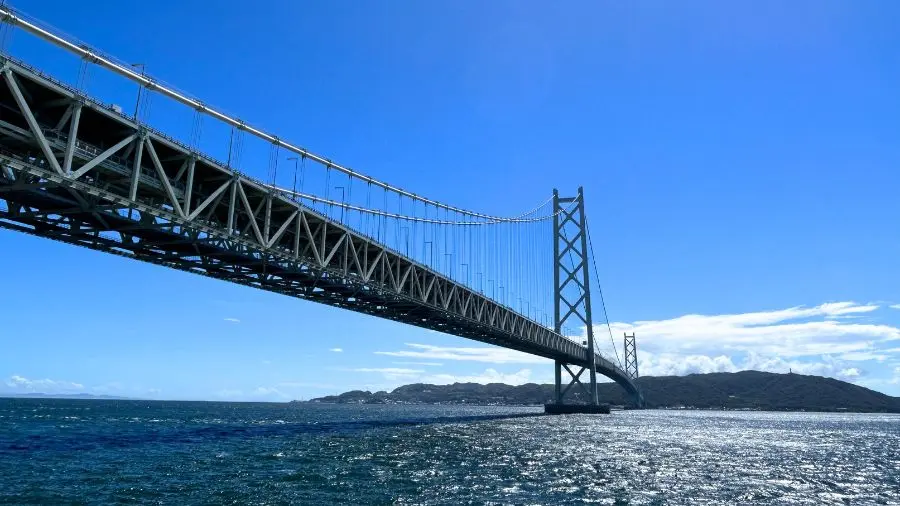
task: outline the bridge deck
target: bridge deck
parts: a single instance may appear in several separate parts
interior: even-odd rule
[[[218,162],[87,97],[20,62],[4,57],[0,101],[0,226],[69,243],[460,336],[582,366],[587,364],[587,349],[503,305],[431,269]],[[637,388],[618,366],[597,354],[597,370],[636,395]]]

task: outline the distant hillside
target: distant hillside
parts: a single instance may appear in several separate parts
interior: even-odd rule
[[[900,412],[900,398],[890,396],[859,386],[831,378],[793,374],[780,374],[752,371],[733,373],[694,374],[686,376],[644,377],[638,380],[649,408],[675,407],[780,410],[879,412]],[[553,396],[553,385],[528,384],[517,386],[494,384],[457,383],[450,385],[413,384],[399,387],[391,392],[350,391],[339,395],[313,399],[308,402],[335,403],[485,404],[492,405],[532,405],[550,402]],[[621,387],[611,383],[599,384],[599,394],[604,403],[626,404],[630,401]]]

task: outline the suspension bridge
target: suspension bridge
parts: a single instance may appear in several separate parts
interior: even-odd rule
[[[70,52],[79,70],[75,84],[46,74],[4,50],[0,55],[0,227],[442,332],[551,359],[555,364],[555,401],[547,411],[570,410],[575,390],[589,410],[598,407],[597,374],[610,378],[629,392],[635,406],[641,406],[634,336],[625,336],[625,363],[621,363],[610,331],[611,354],[600,353],[592,316],[591,271],[596,272],[583,191],[564,197],[557,193],[533,209],[515,216],[497,216],[456,207],[420,196],[341,165],[226,114],[145,74],[138,66],[122,63],[8,7],[0,7],[3,29],[34,36]],[[94,69],[112,73],[138,85],[133,115],[89,95],[83,79]],[[148,111],[153,100],[167,100],[185,108],[191,126],[189,135],[165,134]],[[228,128],[226,160],[218,160],[201,148],[209,121]],[[264,177],[251,177],[242,162],[246,142],[264,143],[269,154]]]

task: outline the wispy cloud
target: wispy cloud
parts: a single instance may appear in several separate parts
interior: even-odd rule
[[[867,351],[863,351],[861,352],[853,352],[840,355],[840,359],[848,361],[866,361],[873,360],[881,362],[889,358],[889,354],[879,353],[875,353]],[[892,350],[881,350],[880,351],[889,352]]]
[[[547,359],[508,349],[497,347],[446,347],[415,343],[405,343],[407,347],[413,349],[394,351],[376,351],[375,354],[388,356],[419,359],[428,359],[483,362],[499,364],[510,363],[538,363],[545,364],[549,362]]]
[[[82,384],[69,381],[65,381],[46,379],[29,379],[19,375],[13,375],[5,381],[6,386],[15,391],[29,393],[46,393],[50,394],[69,393],[82,391],[86,388]]]
[[[357,368],[350,370],[354,372],[373,373],[392,374],[399,375],[409,375],[423,373],[426,371],[422,370],[404,368]]]
[[[428,374],[423,370],[396,368],[359,368],[351,370],[355,372],[368,373],[376,373],[382,375],[384,379],[389,382],[384,388],[391,389],[404,383],[450,384],[457,383],[477,383],[481,384],[502,383],[513,385],[519,385],[534,381],[531,369],[522,369],[513,373],[504,373],[492,368],[487,369],[481,373],[471,374]],[[549,383],[549,377],[542,380]]]
[[[442,363],[434,362],[428,362],[406,361],[394,361],[393,364],[398,365],[413,365],[431,367],[440,367],[444,365]]]
[[[240,319],[228,317],[229,318],[224,318],[224,321],[232,323],[240,323],[241,321]]]
[[[520,385],[536,381],[532,379],[532,371],[529,369],[522,369],[513,373],[505,373],[499,372],[492,367],[479,374],[469,375],[437,374],[429,375],[422,377],[420,382],[434,384],[471,383],[487,384],[492,383],[502,383],[510,385]],[[547,382],[548,378],[543,380]]]
[[[825,354],[842,354],[874,350],[879,343],[900,339],[900,328],[881,324],[851,323],[832,318],[837,316],[869,313],[879,308],[876,304],[861,305],[851,302],[826,303],[812,308],[797,307],[771,311],[718,315],[687,315],[667,320],[645,321],[611,324],[615,335],[621,336],[623,332],[635,332],[644,346],[659,352],[709,351],[720,352],[724,350],[747,352],[787,357],[817,356]]]
[[[322,389],[332,389],[339,388],[339,385],[332,383],[304,382],[306,381],[285,381],[277,383],[276,387],[280,389],[303,389],[307,388]]]
[[[900,310],[900,304],[894,304],[889,306],[890,308]]]
[[[337,347],[329,349],[330,352],[338,353],[342,353],[344,351],[343,349],[339,347]]]
[[[398,368],[387,367],[383,368],[361,368],[351,369],[352,372],[361,373],[374,373],[379,374],[387,380],[392,382],[409,383],[419,382],[417,380],[424,371],[424,370],[404,368]]]

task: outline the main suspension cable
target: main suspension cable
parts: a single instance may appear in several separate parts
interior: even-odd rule
[[[323,204],[332,208],[336,206],[349,210],[408,221],[436,224],[457,225],[465,226],[488,225],[500,223],[531,223],[549,220],[565,210],[569,210],[575,203],[570,203],[569,208],[559,210],[552,214],[530,218],[526,217],[546,206],[547,202],[527,212],[511,218],[496,217],[482,221],[453,221],[404,215],[358,206],[344,202],[320,197],[306,193],[287,189],[257,181],[260,186],[288,196],[308,200],[314,203]],[[457,211],[452,211],[459,214],[464,214]]]
[[[325,166],[328,170],[332,169],[389,191],[429,205],[475,218],[500,222],[503,218],[455,207],[426,198],[340,165],[323,156],[318,155],[306,149],[284,141],[277,136],[257,128],[238,118],[211,107],[200,100],[178,90],[174,87],[143,73],[136,72],[132,67],[109,55],[90,47],[77,39],[46,23],[4,5],[0,5],[0,21],[7,23],[11,26],[18,26],[35,36],[73,53],[90,62],[105,68],[136,83],[150,91],[154,91],[219,120],[241,132],[247,132],[261,139]]]
[[[591,258],[594,269],[596,282],[604,314],[605,321],[607,326],[610,340],[619,366],[624,369],[624,367],[620,359],[614,339],[612,335],[610,322],[601,286],[599,280],[599,273],[594,254],[594,249],[592,244],[589,225],[586,216],[585,219],[585,227],[587,235]]]

